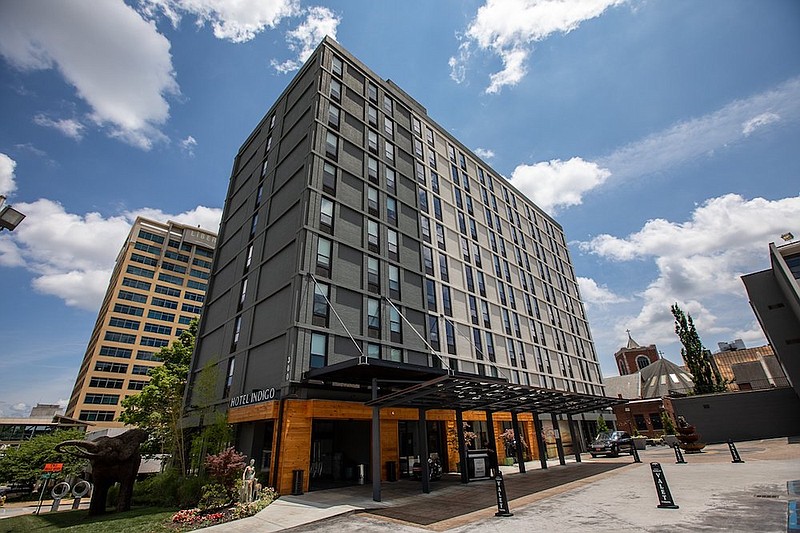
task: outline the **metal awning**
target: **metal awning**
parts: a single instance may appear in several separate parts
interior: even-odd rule
[[[375,359],[359,358],[322,368],[311,370],[306,375],[307,381],[318,380],[367,385],[377,378],[382,390],[395,389],[366,403],[369,407],[407,407],[427,409],[447,409],[472,410],[496,412],[503,411],[575,414],[609,407],[626,401],[621,399],[509,383],[506,379],[450,372],[446,370]],[[412,384],[398,388],[397,383]],[[391,383],[395,386],[385,386]]]

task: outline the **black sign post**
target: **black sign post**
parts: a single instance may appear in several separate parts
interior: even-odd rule
[[[674,449],[676,457],[676,464],[685,464],[687,463],[684,459],[682,452],[678,444],[677,443],[674,445]]]
[[[638,451],[635,445],[632,448],[632,454],[634,459],[634,463],[640,463],[642,462],[638,453]]]
[[[731,439],[727,441],[732,458],[732,463],[744,463],[745,461],[741,459],[735,445]]]
[[[498,468],[495,477],[495,483],[497,504],[498,510],[494,515],[498,517],[509,517],[513,516],[509,508],[502,472]]]
[[[662,469],[660,463],[652,462],[650,465],[659,501],[658,508],[677,509],[680,507],[675,504]]]

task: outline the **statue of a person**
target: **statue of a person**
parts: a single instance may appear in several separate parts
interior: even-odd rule
[[[249,503],[253,501],[254,497],[254,491],[256,483],[255,480],[255,460],[251,459],[245,468],[242,475],[244,496],[244,503]]]

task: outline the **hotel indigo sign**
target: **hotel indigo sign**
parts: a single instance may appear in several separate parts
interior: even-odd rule
[[[256,390],[249,393],[238,395],[231,398],[229,405],[231,408],[245,406],[268,401],[276,399],[278,394],[274,387],[266,389]]]

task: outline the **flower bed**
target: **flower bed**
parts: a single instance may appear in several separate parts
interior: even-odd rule
[[[236,503],[226,507],[214,509],[205,509],[195,508],[178,511],[172,518],[171,524],[181,531],[187,531],[253,516],[274,501],[278,496],[274,489],[268,488],[261,491],[258,499],[249,503]]]

